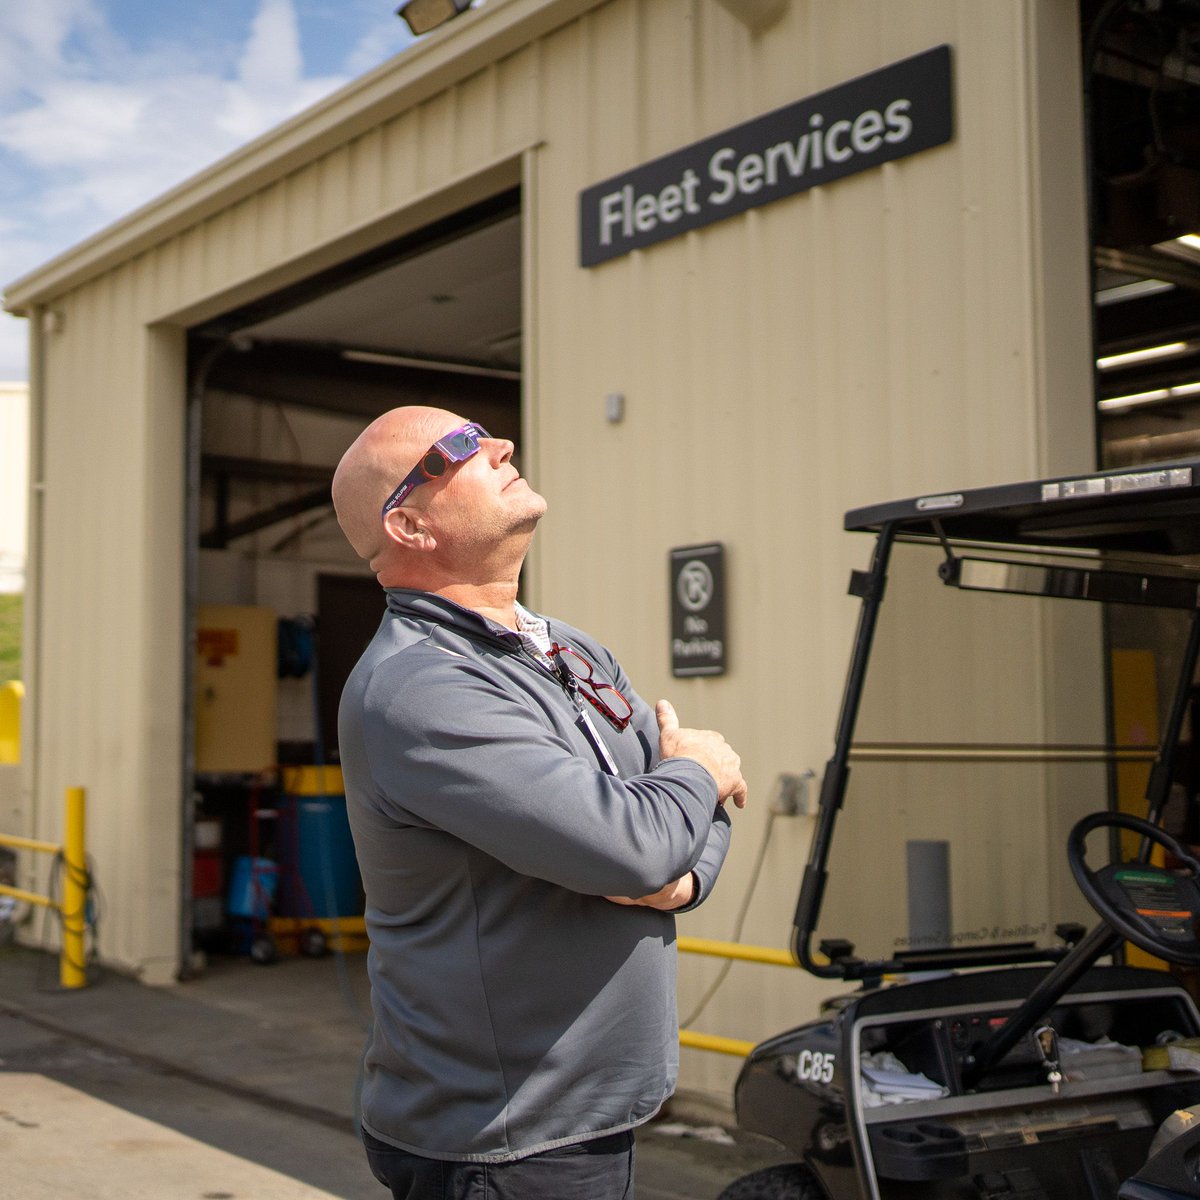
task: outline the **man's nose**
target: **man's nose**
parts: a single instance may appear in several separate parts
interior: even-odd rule
[[[511,440],[498,438],[490,438],[489,457],[495,465],[501,465],[507,463],[512,457],[515,451],[515,445]]]

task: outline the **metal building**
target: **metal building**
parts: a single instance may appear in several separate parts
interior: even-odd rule
[[[378,601],[328,515],[327,481],[341,451],[370,417],[397,403],[435,400],[516,438],[524,471],[551,502],[524,584],[528,603],[593,630],[616,649],[644,696],[671,695],[687,723],[722,729],[742,754],[754,795],[717,897],[685,921],[684,932],[725,939],[750,879],[777,778],[819,769],[828,753],[854,613],[843,588],[861,550],[840,528],[845,509],[896,496],[1097,466],[1081,7],[1070,0],[861,0],[489,0],[324,101],[8,287],[5,306],[29,318],[33,350],[25,754],[16,833],[54,838],[63,788],[83,783],[91,796],[89,846],[107,900],[103,955],[150,982],[171,982],[191,960],[197,710],[195,647],[203,605],[247,607],[349,627]],[[988,713],[965,717],[965,738],[998,729],[1043,742],[1080,732],[1046,728],[1049,693],[1080,687],[1083,741],[1104,722],[1099,623],[1063,630],[1047,617],[1038,636],[1080,638],[1078,679],[1032,673],[997,683]],[[703,1016],[702,1028],[754,1039],[814,1010],[822,988],[799,974],[738,966]],[[670,551],[714,543],[724,549],[725,630],[721,648],[671,639]],[[782,945],[812,827],[805,814],[774,821],[743,936]],[[274,695],[269,743],[303,743],[313,732],[312,680],[283,680]],[[688,1053],[684,1084],[723,1091],[732,1066]],[[681,1009],[699,997],[714,968],[681,964]],[[1049,772],[1029,796],[1030,819],[1044,821]],[[712,673],[672,673],[673,654],[709,663]],[[899,881],[875,878],[875,904]]]

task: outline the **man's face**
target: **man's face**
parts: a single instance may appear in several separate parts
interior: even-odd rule
[[[531,488],[512,463],[513,443],[505,439],[480,438],[478,452],[466,461],[452,465],[442,477],[424,484],[414,492],[411,501],[424,512],[440,546],[451,553],[482,546],[496,547],[513,534],[530,534],[547,509],[545,499]],[[458,424],[449,420],[435,431],[435,438],[443,436]]]

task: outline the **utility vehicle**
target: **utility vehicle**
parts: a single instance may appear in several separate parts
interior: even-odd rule
[[[1200,875],[1188,736],[1200,631],[1200,459],[916,497],[848,512],[844,528],[875,536],[869,570],[852,572],[850,591],[860,602],[857,632],[794,921],[793,954],[806,972],[858,988],[825,1004],[817,1019],[764,1041],[749,1054],[734,1089],[739,1126],[782,1142],[797,1158],[730,1183],[720,1200],[1170,1200],[1200,1196],[1200,1015],[1185,979],[1200,960]],[[901,728],[904,743],[864,743],[855,735],[876,633],[899,633],[869,719]],[[1135,646],[1148,630],[1175,645],[1156,659],[1174,666],[1174,688],[1146,688],[1146,655],[1120,647],[1127,634]],[[880,621],[890,571],[923,587],[889,626]],[[818,922],[831,900],[834,920],[857,918],[880,946],[861,949],[841,930],[818,935]],[[940,715],[973,735],[961,743],[919,741],[923,721]],[[982,738],[993,721],[999,732],[1099,730],[1096,740]],[[932,640],[915,644],[908,634],[919,618],[933,619]],[[985,675],[975,655],[984,647],[1000,651],[1001,663]],[[1030,634],[1035,648],[1022,657],[1009,635]],[[985,606],[960,621],[951,608],[974,602]],[[851,759],[867,776],[850,789]],[[1130,771],[1149,777],[1129,796]],[[831,852],[838,817],[847,836]],[[916,553],[920,576],[898,560]]]

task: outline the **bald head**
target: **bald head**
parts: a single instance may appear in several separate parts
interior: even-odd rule
[[[372,563],[390,546],[381,519],[381,509],[388,497],[432,443],[449,429],[464,422],[462,418],[446,410],[417,406],[392,409],[373,421],[345,452],[334,474],[332,495],[338,522],[355,552]]]

